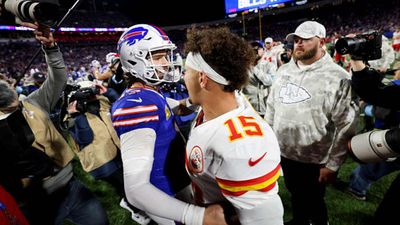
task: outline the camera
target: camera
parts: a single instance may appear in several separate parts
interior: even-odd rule
[[[400,155],[400,128],[394,128],[392,129],[382,130],[376,131],[372,131],[360,134],[353,137],[349,143],[349,147],[350,155],[357,161],[364,163],[370,163],[383,161],[389,158],[396,157]]]
[[[382,43],[382,35],[377,31],[370,31],[365,33],[359,34],[352,38],[344,38],[338,39],[335,45],[335,49],[340,55],[351,54],[353,60],[362,60],[366,61],[371,60],[375,60],[381,58],[382,54],[382,49],[381,51]]]
[[[68,95],[68,104],[74,101],[77,101],[76,108],[80,113],[84,113],[88,111],[91,111],[90,106],[92,102],[97,102],[97,100],[96,95],[100,93],[98,88],[96,87],[86,87],[82,88],[78,85],[73,86],[69,87],[67,91],[70,91]]]
[[[51,27],[55,26],[57,22],[59,15],[59,6],[55,4],[47,2],[41,2],[26,0],[1,0],[3,5],[5,9],[16,16],[17,23],[18,21],[26,22],[32,22],[36,21],[41,24]]]
[[[289,54],[287,50],[285,50],[280,56],[280,60],[285,64],[289,62],[291,60],[291,56],[289,56],[290,52]]]

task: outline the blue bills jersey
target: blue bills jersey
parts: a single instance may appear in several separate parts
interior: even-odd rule
[[[134,88],[125,90],[121,97],[112,105],[112,119],[113,125],[119,137],[123,134],[138,129],[149,128],[154,130],[156,134],[156,140],[155,144],[153,165],[151,173],[150,182],[159,189],[170,195],[174,195],[182,186],[176,187],[179,182],[174,180],[182,173],[186,174],[184,167],[184,141],[176,141],[179,137],[175,129],[174,120],[174,116],[165,99],[161,94],[153,90],[142,88]],[[179,158],[182,158],[182,164],[177,163]]]

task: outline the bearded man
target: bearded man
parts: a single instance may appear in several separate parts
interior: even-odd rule
[[[281,150],[281,164],[284,175],[285,183],[291,195],[293,219],[285,224],[298,225],[325,225],[329,224],[327,209],[324,199],[326,184],[334,180],[340,167],[345,160],[347,143],[355,133],[355,122],[358,115],[358,109],[352,100],[351,92],[350,75],[333,61],[329,55],[323,49],[326,32],[325,27],[316,21],[306,21],[298,26],[295,31],[287,36],[288,41],[294,41],[294,49],[292,61],[280,67],[277,73],[277,79],[273,84],[267,102],[265,118],[276,133]]]

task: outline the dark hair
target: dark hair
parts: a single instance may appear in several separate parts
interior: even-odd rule
[[[0,109],[3,109],[8,107],[16,100],[16,96],[17,96],[14,90],[10,88],[10,86],[6,81],[2,80],[0,80]]]
[[[247,42],[237,35],[230,32],[228,28],[208,28],[200,30],[194,27],[189,29],[187,35],[187,41],[185,44],[185,53],[188,54],[189,52],[200,53],[204,60],[218,73],[226,79],[230,83],[224,87],[224,90],[228,92],[232,92],[240,89],[247,84],[249,76],[248,72],[255,59],[254,51]]]
[[[136,82],[141,82],[139,83],[145,84],[145,82],[141,79],[135,76],[134,76],[128,72],[127,72],[123,74],[124,81],[126,82],[127,86],[128,89],[131,86]]]

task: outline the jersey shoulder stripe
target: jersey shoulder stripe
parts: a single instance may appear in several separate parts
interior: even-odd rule
[[[140,124],[140,123],[151,122],[159,121],[159,117],[158,115],[155,115],[151,116],[146,116],[135,118],[128,119],[124,120],[120,120],[112,123],[114,127],[126,126],[130,126]]]
[[[136,129],[147,128],[155,129],[156,131],[159,125],[158,122],[163,120],[165,111],[165,101],[161,95],[154,91],[142,88],[135,88],[126,90],[122,96],[113,104],[112,109],[112,119],[113,125],[119,135],[130,131]]]
[[[121,116],[125,116],[144,113],[154,112],[158,110],[158,107],[154,104],[151,105],[135,106],[127,108],[120,108],[116,109],[112,116],[113,117]]]

